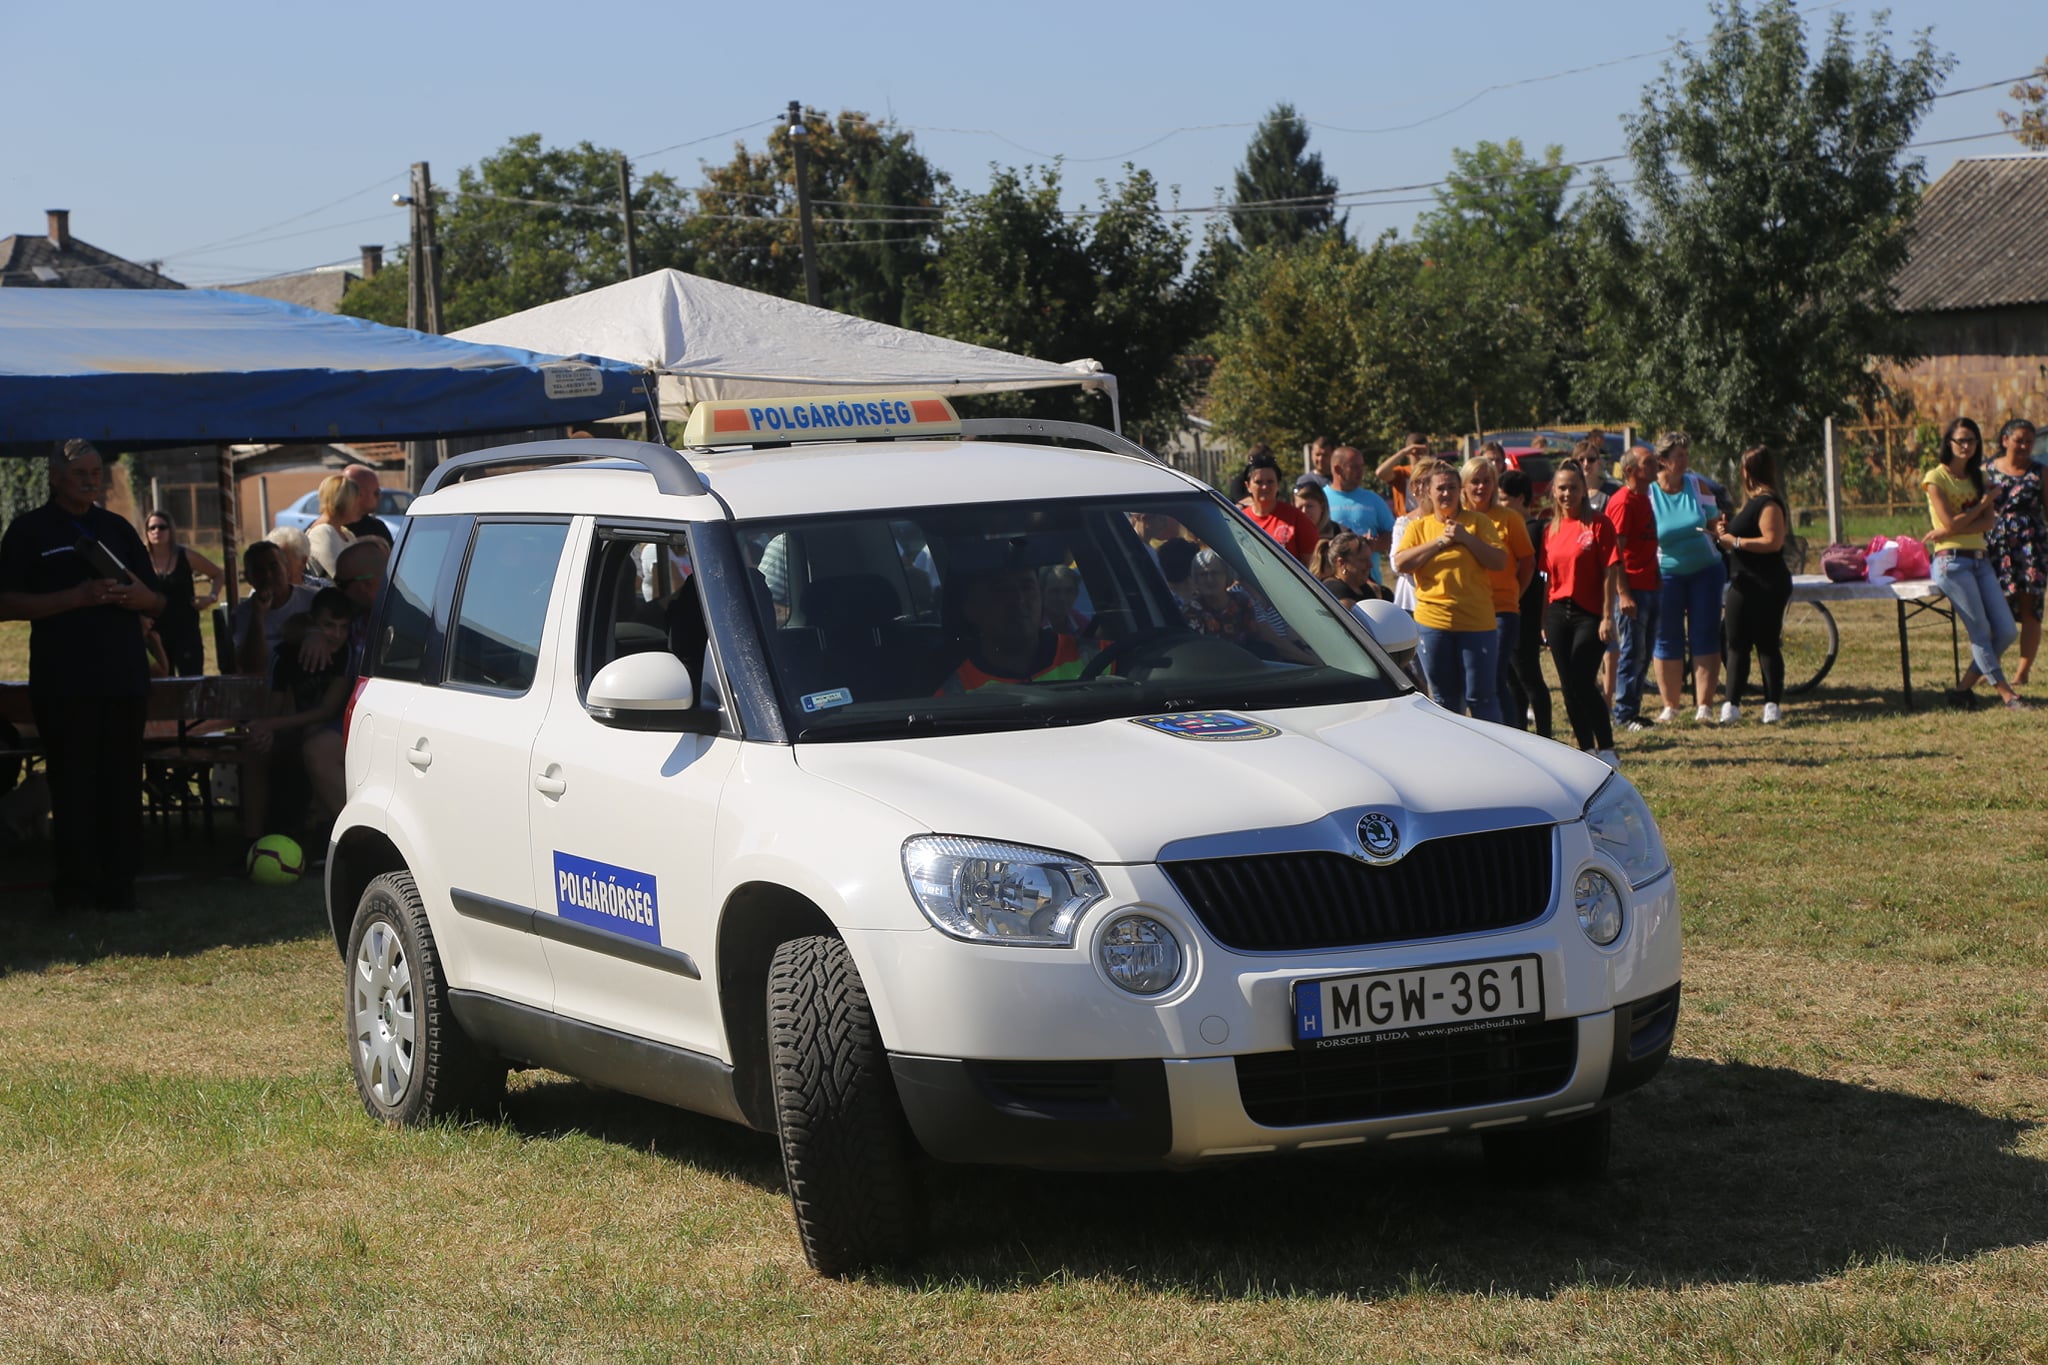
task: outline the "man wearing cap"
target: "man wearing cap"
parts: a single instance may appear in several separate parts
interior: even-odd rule
[[[1362,453],[1350,446],[1341,446],[1334,451],[1331,462],[1331,482],[1326,490],[1331,520],[1347,530],[1364,537],[1374,558],[1373,580],[1380,583],[1376,557],[1388,551],[1394,520],[1393,509],[1378,494],[1364,487],[1365,463]]]
[[[54,824],[54,906],[58,910],[134,910],[134,879],[140,863],[142,758],[149,675],[140,622],[165,608],[147,550],[129,522],[97,505],[104,493],[105,469],[100,454],[88,441],[73,440],[51,455],[48,466],[50,501],[17,516],[0,539],[0,620],[30,620],[30,701],[48,766]]]

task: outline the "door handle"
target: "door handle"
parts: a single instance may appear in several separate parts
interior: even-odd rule
[[[426,737],[421,737],[406,753],[407,761],[418,770],[426,770],[433,761]]]
[[[551,798],[561,796],[566,790],[566,781],[560,774],[558,765],[551,765],[548,769],[535,774],[534,781],[535,789],[542,794]]]

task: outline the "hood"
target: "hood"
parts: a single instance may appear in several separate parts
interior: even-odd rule
[[[1232,714],[1261,722],[1276,733],[1252,739],[1189,739],[1122,718],[1069,727],[897,740],[798,744],[795,760],[807,772],[888,804],[935,832],[1031,844],[1106,863],[1143,863],[1169,856],[1223,856],[1235,850],[1324,847],[1355,852],[1359,816],[1373,812],[1393,819],[1404,845],[1447,835],[1576,819],[1610,772],[1606,765],[1559,743],[1450,714],[1414,694],[1379,702]]]

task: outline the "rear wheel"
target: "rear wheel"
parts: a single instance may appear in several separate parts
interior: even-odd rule
[[[1816,688],[1832,668],[1839,649],[1839,633],[1837,623],[1824,604],[1817,602],[1791,602],[1783,618],[1782,649],[1785,675],[1784,690],[1787,694],[1803,694]]]
[[[347,983],[344,1006],[352,1067],[361,1098],[369,1113],[383,1121],[411,1126],[451,1115],[494,1112],[503,1100],[506,1063],[484,1051],[464,1032],[448,1004],[446,983],[430,925],[411,874],[397,871],[376,877],[365,889],[357,907],[347,946]]]
[[[1521,1127],[1490,1130],[1481,1136],[1488,1170],[1498,1179],[1525,1186],[1598,1181],[1606,1176],[1610,1164],[1612,1111],[1604,1109],[1585,1116],[1541,1127]]]
[[[768,986],[769,1039],[778,1132],[787,1183],[806,1259],[821,1275],[840,1276],[901,1259],[916,1246],[923,1223],[915,1144],[896,1097],[886,1057],[861,978],[843,941],[828,937],[806,937],[782,943],[771,961]]]

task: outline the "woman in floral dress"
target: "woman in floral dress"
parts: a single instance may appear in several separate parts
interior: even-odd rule
[[[2036,434],[2035,425],[2021,418],[2007,422],[1999,434],[2000,454],[1984,466],[1988,493],[1995,499],[1995,518],[1986,533],[1987,553],[2019,628],[2020,662],[2012,680],[2016,684],[2026,684],[2042,637],[2044,590],[2048,590],[2048,516],[2044,516],[2043,467],[2031,457]]]

